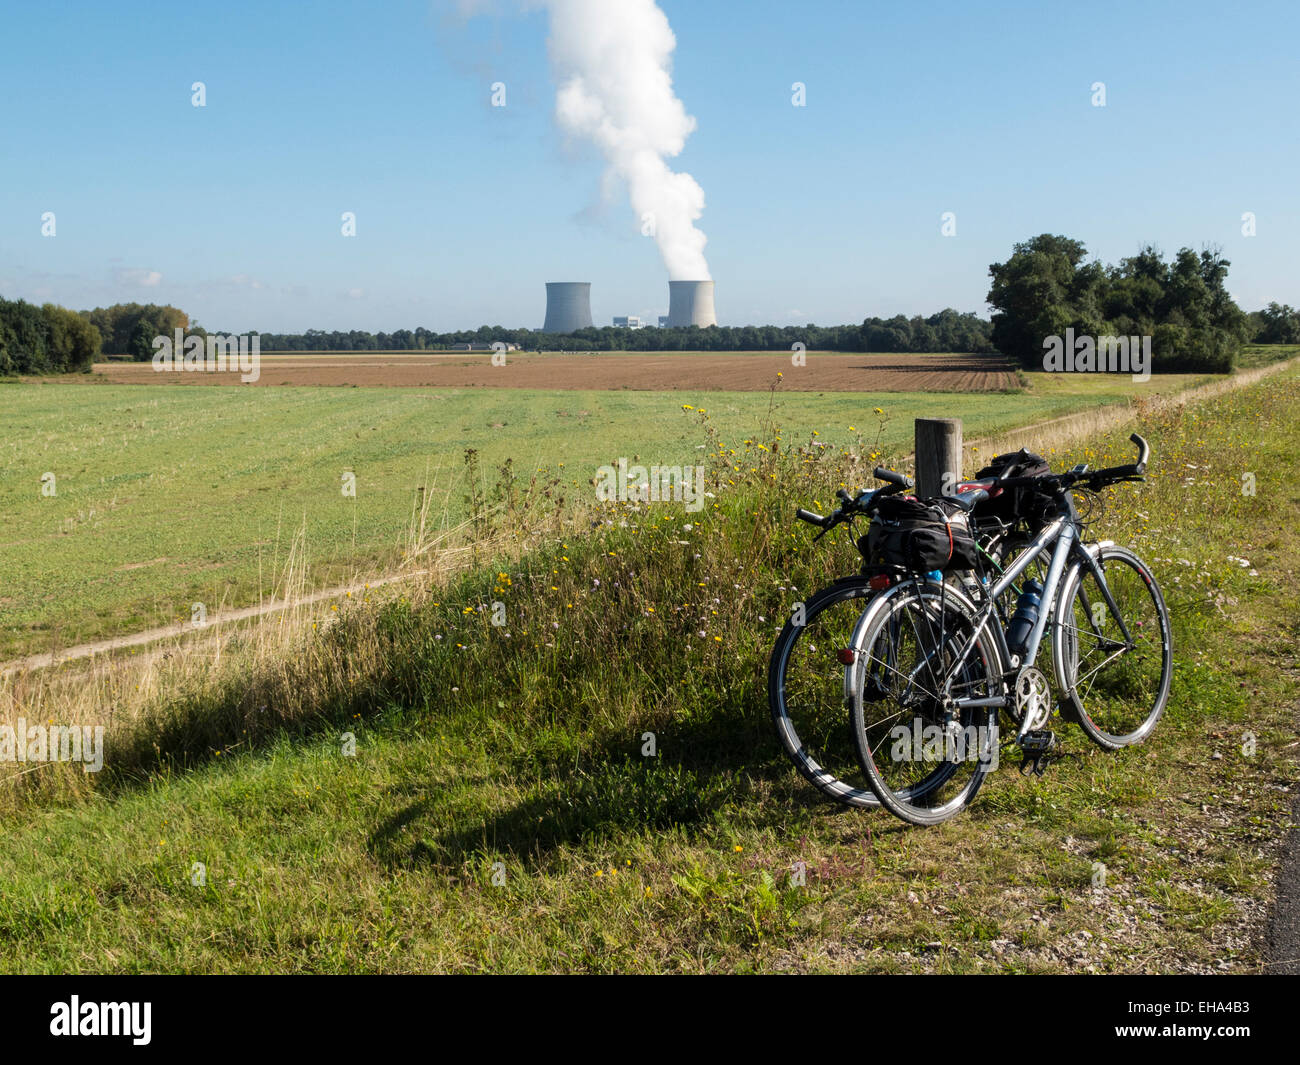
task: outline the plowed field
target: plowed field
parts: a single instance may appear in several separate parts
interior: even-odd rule
[[[264,354],[258,385],[553,389],[557,390],[718,391],[760,391],[768,389],[782,372],[782,391],[843,392],[989,392],[1015,387],[1014,370],[1003,357],[958,354],[908,355],[808,354],[806,366],[792,366],[790,355],[781,353],[547,354],[509,352],[505,366],[492,366],[490,353]],[[157,372],[150,363],[113,363],[96,365],[94,372],[116,383],[239,384],[238,372]]]

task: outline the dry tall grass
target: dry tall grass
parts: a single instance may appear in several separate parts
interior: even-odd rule
[[[1061,450],[1080,440],[1094,438],[1119,425],[1183,407],[1190,403],[1201,402],[1250,385],[1295,366],[1298,360],[1292,359],[1248,370],[1180,392],[1144,398],[1139,392],[1127,403],[1115,404],[1067,415],[991,437],[966,441],[963,448],[964,470],[971,472],[985,464],[985,460],[993,455],[1023,447],[1046,455],[1054,449]]]
[[[397,597],[419,608],[456,575],[488,560],[512,560],[585,517],[556,494],[556,481],[515,484],[507,471],[492,485],[472,460],[442,487],[434,474],[413,496],[411,517],[402,542],[403,567],[396,573],[356,578],[343,586],[323,590],[311,588],[307,527],[298,527],[268,575],[266,592],[256,606],[216,613],[205,627],[182,625],[94,645],[87,655],[69,660],[46,654],[14,665],[0,677],[0,725],[104,726],[105,759],[119,775],[147,774],[181,761],[178,751],[204,757],[220,754],[262,734],[284,727],[303,728],[326,712],[336,712],[351,699],[357,681],[382,672],[381,642],[373,628],[350,624],[346,640],[319,638],[355,616]],[[96,783],[76,764],[46,762],[0,764],[0,803],[65,799],[87,795]],[[432,502],[464,490],[477,508],[468,519],[453,524],[446,504],[436,513]]]

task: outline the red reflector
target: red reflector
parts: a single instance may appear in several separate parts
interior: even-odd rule
[[[873,590],[878,591],[886,589],[890,586],[891,580],[890,576],[886,574],[880,574],[870,578],[868,582],[869,587]]]
[[[837,651],[837,657],[840,663],[847,665],[853,665],[857,654],[853,648],[844,648]]]

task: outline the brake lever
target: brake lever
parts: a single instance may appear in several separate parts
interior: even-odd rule
[[[823,537],[833,528],[842,521],[841,510],[838,509],[829,515],[826,524],[822,527],[820,532],[814,537],[812,543],[815,543]]]

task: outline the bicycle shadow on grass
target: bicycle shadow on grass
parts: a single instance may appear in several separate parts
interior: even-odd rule
[[[736,724],[736,719],[721,711],[708,720],[683,726],[676,723],[658,736],[662,744],[684,753],[678,758],[629,755],[626,730],[605,736],[575,765],[552,767],[555,775],[532,788],[524,798],[503,810],[468,809],[456,787],[431,792],[419,783],[396,789],[413,800],[381,821],[369,837],[368,848],[374,859],[389,867],[457,868],[490,854],[532,861],[544,859],[562,847],[620,838],[648,831],[672,831],[690,839],[706,828],[727,805],[745,803],[747,825],[786,827],[792,822],[847,816],[846,833],[866,833],[870,811],[856,810],[830,800],[804,781],[780,752],[771,730]],[[515,779],[507,769],[502,774],[503,782]]]

